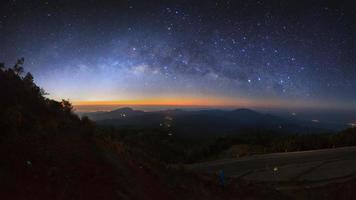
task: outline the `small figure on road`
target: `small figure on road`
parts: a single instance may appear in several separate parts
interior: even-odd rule
[[[276,174],[278,171],[278,167],[274,167],[273,170]]]
[[[219,184],[223,189],[225,186],[225,179],[224,172],[221,168],[218,172]]]

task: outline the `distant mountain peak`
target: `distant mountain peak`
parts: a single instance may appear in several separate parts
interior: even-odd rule
[[[255,114],[259,113],[255,111],[250,109],[244,108],[240,108],[232,110],[232,112],[248,113],[257,113]]]
[[[159,111],[160,112],[164,112],[171,113],[184,112],[184,110],[180,109],[167,109],[169,110]]]
[[[119,108],[112,111],[110,112],[125,112],[126,113],[132,112],[136,111],[129,107],[121,107],[123,108]]]

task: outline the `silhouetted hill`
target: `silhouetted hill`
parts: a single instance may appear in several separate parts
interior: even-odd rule
[[[125,127],[156,128],[160,128],[170,130],[174,133],[191,136],[212,135],[231,135],[238,134],[242,132],[251,131],[258,132],[265,131],[269,131],[281,133],[299,133],[322,132],[329,131],[330,129],[324,128],[323,124],[317,124],[310,122],[294,120],[280,117],[268,114],[264,114],[248,109],[236,109],[231,111],[214,109],[208,110],[189,111],[185,110],[169,110],[149,112],[134,110],[127,108],[123,108],[108,112],[88,113],[85,114],[91,119],[102,125],[109,125]]]
[[[0,63],[0,159],[0,199],[118,199],[117,192],[118,185],[112,165],[104,161],[95,147],[91,137],[96,128],[88,118],[80,118],[72,112],[72,107],[69,101],[64,100],[60,102],[46,98],[45,92],[34,83],[33,76],[29,73],[24,74],[23,63],[25,59],[20,59],[13,67],[9,68]]]
[[[194,197],[206,199],[216,199],[223,194],[233,199],[237,197],[256,195],[247,191],[250,186],[229,185],[224,192],[212,177],[202,178],[196,175],[171,169],[161,164],[162,157],[158,157],[158,161],[144,155],[150,151],[148,145],[142,146],[137,145],[133,147],[110,137],[110,131],[98,136],[95,127],[87,117],[80,118],[72,112],[72,105],[66,100],[59,102],[44,97],[45,93],[35,84],[30,73],[23,75],[22,59],[12,68],[6,68],[0,63],[0,159],[0,199],[34,199],[38,200],[57,199],[138,199],[142,200],[157,199],[198,199]],[[161,113],[147,113],[140,111],[135,111],[129,108],[123,108],[109,113],[109,117],[117,118],[125,120],[137,118],[144,121],[154,120],[158,116],[166,116]],[[166,139],[161,137],[161,134],[154,133],[150,140],[159,152],[166,152]],[[147,141],[147,136],[141,136],[131,135],[136,142]],[[275,197],[275,192],[268,187],[267,192]],[[96,113],[99,117],[108,113]],[[171,160],[177,159],[168,153]],[[172,145],[173,150],[178,148]],[[257,191],[261,189],[253,188]]]
[[[0,90],[1,94],[0,103],[0,128],[1,132],[0,136],[11,135],[34,132],[38,134],[45,133],[53,133],[64,130],[74,129],[78,131],[82,128],[82,122],[88,122],[87,120],[81,121],[78,116],[72,112],[72,106],[69,101],[63,100],[60,102],[46,98],[44,90],[39,87],[35,84],[31,73],[24,74],[23,66],[24,59],[19,59],[13,68],[6,68],[4,64],[0,64]]]
[[[98,112],[86,113],[83,115],[90,116],[90,118],[97,121],[99,120],[116,119],[121,119],[130,116],[130,117],[144,114],[144,112],[142,111],[133,110],[133,109],[128,107],[124,107],[124,108],[117,109],[109,112]]]

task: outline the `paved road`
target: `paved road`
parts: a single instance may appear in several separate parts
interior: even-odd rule
[[[259,155],[235,159],[220,160],[211,162],[199,163],[188,166],[194,170],[201,172],[214,173],[222,168],[227,176],[231,177],[254,181],[265,182],[294,182],[313,183],[328,182],[353,177],[356,173],[356,147],[346,147],[344,148],[338,148],[321,150],[294,152]]]

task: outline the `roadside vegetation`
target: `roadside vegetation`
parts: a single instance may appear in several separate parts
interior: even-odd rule
[[[107,141],[119,141],[127,146],[133,152],[143,150],[137,154],[168,164],[191,163],[222,158],[234,158],[257,154],[299,151],[352,146],[356,146],[356,128],[350,128],[337,133],[299,134],[295,134],[267,132],[248,132],[235,135],[225,136],[210,136],[198,138],[194,137],[190,138],[172,134],[171,131],[167,131],[163,129],[146,129],[124,128],[101,126],[97,128],[96,137],[105,139]]]

